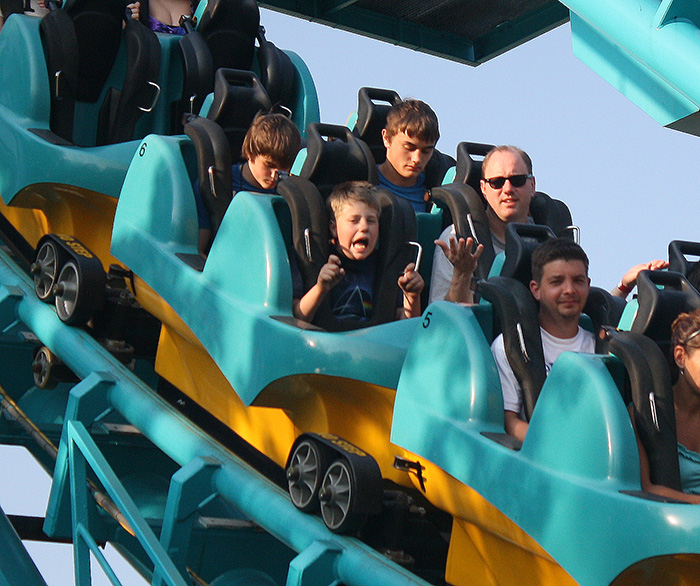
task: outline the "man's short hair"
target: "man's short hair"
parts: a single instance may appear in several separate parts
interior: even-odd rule
[[[375,210],[379,216],[381,211],[381,207],[377,193],[377,188],[369,182],[363,181],[348,181],[335,186],[327,200],[327,204],[330,212],[333,216],[333,219],[340,215],[345,204],[351,201],[364,203],[369,207]]]
[[[293,122],[282,114],[274,113],[272,114],[258,114],[253,121],[244,138],[242,149],[242,156],[248,160],[253,160],[259,156],[269,157],[273,161],[285,169],[290,169],[302,144],[299,131]]]
[[[428,104],[419,100],[411,99],[399,102],[392,107],[388,114],[385,128],[389,140],[402,131],[409,136],[435,145],[440,137],[438,119],[436,114]]]
[[[540,283],[542,279],[545,265],[556,260],[573,261],[578,260],[582,261],[585,267],[586,275],[588,274],[589,260],[584,250],[576,243],[566,238],[553,238],[545,241],[536,248],[532,254],[532,277],[536,282]]]
[[[509,152],[520,157],[526,166],[528,174],[532,174],[533,167],[531,158],[529,156],[525,151],[517,147],[510,145],[501,145],[495,147],[488,152],[482,161],[482,179],[485,178],[485,170],[492,155],[498,152]]]

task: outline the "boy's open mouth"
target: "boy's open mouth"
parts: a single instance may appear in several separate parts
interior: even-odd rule
[[[357,240],[353,241],[352,246],[355,248],[362,250],[366,249],[369,243],[369,239],[365,237],[361,237],[363,238],[358,238]]]

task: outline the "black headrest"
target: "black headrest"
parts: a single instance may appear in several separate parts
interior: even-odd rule
[[[610,338],[610,351],[622,361],[628,373],[633,403],[636,430],[648,456],[650,479],[653,484],[660,484],[677,490],[681,490],[673,396],[669,372],[663,355],[655,343],[642,335],[631,332],[619,332],[609,331]]]
[[[13,14],[22,14],[24,11],[24,0],[0,0],[0,12],[5,21]]]
[[[506,258],[500,276],[509,277],[521,282],[527,287],[532,279],[531,259],[534,249],[541,243],[556,236],[549,227],[541,225],[510,223],[506,227]]]
[[[233,69],[251,69],[255,47],[255,40],[258,33],[260,16],[256,0],[208,0],[207,6],[201,17],[197,29],[203,35],[212,54],[215,70],[222,67]]]
[[[480,184],[481,176],[481,159],[474,159],[472,155],[483,158],[488,152],[494,148],[494,145],[468,142],[460,142],[457,147],[456,152],[457,153],[455,182],[464,183],[468,184],[479,194],[481,194]]]
[[[572,217],[567,205],[563,202],[552,198],[544,192],[536,192],[533,197],[530,204],[530,214],[536,224],[545,225],[551,228],[555,235],[562,237],[573,238]]]
[[[687,255],[700,257],[700,243],[696,242],[682,241],[677,240],[671,242],[668,247],[669,271],[678,272],[686,276],[692,285],[697,289],[700,282],[697,278],[700,266],[700,262],[696,261],[691,261],[686,258]]]
[[[214,98],[207,117],[216,122],[223,128],[229,142],[233,160],[240,158],[242,144],[246,133],[257,113],[263,111],[269,111],[271,104],[266,92],[254,72],[232,69],[218,69],[215,74],[214,93]]]
[[[388,113],[392,106],[400,102],[401,98],[396,91],[384,89],[364,87],[358,91],[358,102],[357,119],[353,133],[368,145],[377,164],[381,164],[386,159],[386,149],[383,143],[381,132],[385,127]]]
[[[311,123],[307,130],[307,156],[299,175],[313,182],[325,198],[329,195],[335,185],[346,181],[363,180],[376,185],[378,181],[378,173],[372,156],[366,144],[355,136],[347,127],[320,123]]]
[[[700,294],[681,273],[661,271],[641,271],[637,277],[638,299],[639,307],[631,328],[632,332],[643,334],[658,343],[669,343],[671,336],[671,325],[673,321],[680,313],[691,311],[700,307]]]
[[[620,297],[613,296],[610,292],[598,287],[590,287],[586,304],[583,310],[584,314],[588,315],[591,320],[593,326],[593,330],[596,335],[596,353],[608,353],[607,340],[597,335],[603,326],[617,326],[619,322],[626,305],[625,300]]]

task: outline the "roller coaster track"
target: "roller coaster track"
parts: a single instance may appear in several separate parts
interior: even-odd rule
[[[110,541],[156,585],[206,584],[223,573],[217,584],[283,584],[301,586],[344,584],[350,586],[427,584],[356,539],[331,534],[319,518],[297,511],[285,491],[213,439],[161,398],[150,386],[111,355],[85,331],[62,324],[51,307],[36,299],[31,280],[6,252],[0,250],[0,371],[16,373],[2,384],[6,387],[0,431],[3,443],[24,444],[54,477],[43,532],[51,539],[73,541],[77,585],[91,584],[90,551],[115,585],[119,583],[97,545]],[[0,557],[0,584],[31,586],[45,584],[4,513],[0,515],[0,529],[5,547]],[[31,363],[31,355],[39,340],[64,363],[80,382],[64,383],[52,391],[52,401],[16,370]],[[160,478],[170,473],[167,496],[149,492],[155,470]],[[56,426],[55,397],[67,393],[61,426]],[[156,515],[152,509],[160,497],[166,503]],[[89,495],[97,494],[103,506],[100,510]],[[53,462],[51,444],[60,438]]]

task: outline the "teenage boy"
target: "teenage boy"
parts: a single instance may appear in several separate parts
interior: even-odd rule
[[[430,106],[419,100],[404,100],[392,107],[387,116],[386,127],[381,131],[386,153],[386,160],[378,166],[380,185],[410,202],[416,212],[425,212],[428,197],[426,187],[424,170],[433,154],[435,146],[440,136],[437,116]]]
[[[302,296],[294,298],[293,313],[299,319],[310,322],[325,296],[330,294],[333,315],[340,320],[349,318],[363,320],[371,319],[376,263],[375,251],[378,243],[380,206],[375,187],[367,182],[356,181],[343,183],[335,187],[328,199],[328,204],[331,210],[330,231],[335,249],[321,269],[316,283]],[[398,281],[398,286],[403,293],[403,301],[397,312],[396,319],[421,316],[420,295],[424,285],[422,277],[416,272],[414,263],[409,263]]]
[[[299,130],[287,116],[276,114],[258,114],[253,121],[244,138],[242,148],[243,162],[232,165],[232,186],[234,195],[240,191],[248,191],[258,193],[276,194],[280,171],[289,172],[300,148],[301,140]],[[211,222],[198,189],[194,189],[197,204],[199,225],[199,252],[205,259],[210,245],[211,231]]]

